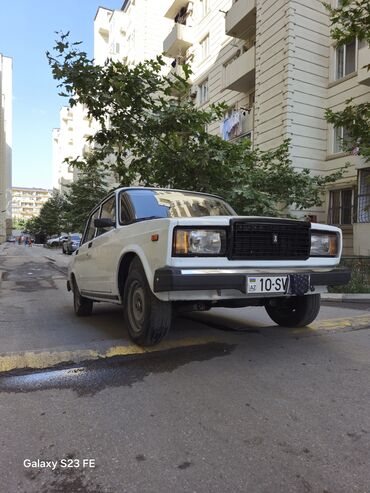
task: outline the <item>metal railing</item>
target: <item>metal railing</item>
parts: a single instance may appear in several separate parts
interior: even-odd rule
[[[362,194],[358,195],[358,213],[357,222],[360,223],[370,223],[370,193],[366,194]]]

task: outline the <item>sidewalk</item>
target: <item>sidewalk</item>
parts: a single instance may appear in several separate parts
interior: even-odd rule
[[[370,293],[326,293],[321,295],[321,300],[327,302],[344,302],[363,303],[370,302]]]

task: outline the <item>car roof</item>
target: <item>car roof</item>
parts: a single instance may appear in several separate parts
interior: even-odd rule
[[[217,198],[225,201],[225,199],[218,195],[190,190],[174,189],[158,187],[143,187],[138,186],[134,187],[119,187],[113,190],[102,199],[100,201],[95,207],[91,210],[89,215],[104,202],[111,197],[116,194],[123,191],[146,190],[157,191],[174,192],[178,192],[192,194],[208,196]]]

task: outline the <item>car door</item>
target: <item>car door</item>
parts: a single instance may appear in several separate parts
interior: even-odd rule
[[[96,275],[91,250],[96,233],[96,229],[93,221],[99,217],[100,207],[98,207],[91,214],[87,222],[81,244],[76,253],[76,257],[74,260],[76,279],[80,290],[91,291],[94,289],[94,278]]]
[[[95,237],[92,241],[92,245],[90,249],[91,260],[93,263],[94,276],[92,280],[93,284],[92,289],[97,293],[102,293],[106,295],[111,294],[116,272],[118,260],[114,258],[114,250],[112,247],[114,241],[116,230],[116,226],[104,228],[97,228]],[[111,219],[114,225],[116,225],[116,196],[111,194],[102,204],[100,209],[99,218],[106,218]],[[107,295],[103,297],[110,299]]]

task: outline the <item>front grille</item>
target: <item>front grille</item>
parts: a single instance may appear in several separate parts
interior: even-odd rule
[[[241,260],[245,259],[256,260],[306,260],[309,256],[311,243],[310,236],[310,223],[306,222],[283,220],[231,220],[230,224],[231,234],[231,240],[229,258],[232,260]]]

